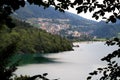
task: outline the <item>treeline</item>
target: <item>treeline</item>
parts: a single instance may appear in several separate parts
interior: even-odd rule
[[[4,48],[8,45],[12,43],[16,43],[17,45],[18,52],[16,53],[52,53],[56,52],[65,51],[72,50],[72,43],[66,39],[61,37],[57,35],[53,35],[49,33],[47,33],[47,32],[37,28],[35,28],[24,22],[18,20],[14,20],[14,23],[16,23],[16,27],[11,30],[10,30],[7,28],[5,27],[7,26],[3,25],[4,26],[2,27],[7,29],[1,30],[0,34],[1,32],[0,37],[0,48]]]

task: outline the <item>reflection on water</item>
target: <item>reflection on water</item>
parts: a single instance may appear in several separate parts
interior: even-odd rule
[[[56,78],[60,78],[60,80],[86,80],[86,78],[88,75],[88,73],[92,71],[98,67],[104,66],[105,63],[99,60],[103,57],[109,53],[110,53],[116,49],[118,47],[113,46],[108,47],[107,45],[104,45],[104,42],[92,42],[94,43],[90,42],[90,43],[85,42],[83,43],[73,43],[79,45],[79,47],[74,47],[74,51],[68,51],[55,54],[51,54],[45,55],[45,57],[52,58],[54,58],[54,61],[57,63],[46,63],[38,64],[34,64],[18,67],[18,69],[15,73],[19,75],[21,74],[26,75],[34,75],[39,74],[46,73],[50,74],[47,76],[52,79]]]

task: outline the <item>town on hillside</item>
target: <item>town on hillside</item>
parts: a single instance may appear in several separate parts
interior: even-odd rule
[[[35,27],[39,28],[46,31],[47,32],[52,33],[50,34],[60,35],[64,37],[66,37],[72,39],[76,39],[74,38],[79,39],[81,39],[86,38],[84,39],[89,39],[94,38],[89,35],[91,33],[89,32],[81,32],[77,30],[72,29],[72,27],[76,27],[73,25],[71,26],[69,23],[70,20],[68,19],[56,19],[42,18],[29,18],[29,20],[28,18],[26,22],[29,23]]]

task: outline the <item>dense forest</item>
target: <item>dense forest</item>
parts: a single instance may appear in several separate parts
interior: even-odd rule
[[[37,28],[35,28],[26,23],[25,22],[14,19],[14,21],[12,22],[16,23],[16,27],[10,30],[11,29],[8,29],[4,24],[3,26],[4,30],[1,30],[0,39],[0,48],[4,48],[10,44],[12,43],[16,43],[17,45],[17,50],[18,52],[16,53],[50,53],[63,51],[72,50],[72,43],[66,39],[61,37],[57,35],[53,35],[49,33],[47,33],[47,32]]]

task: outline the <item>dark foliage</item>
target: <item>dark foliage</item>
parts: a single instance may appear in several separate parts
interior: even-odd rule
[[[35,79],[39,80],[37,79],[44,80],[51,80],[47,78],[48,73],[44,73],[41,75],[36,75],[31,77],[29,76],[22,76],[22,75],[19,77],[16,76],[14,79],[15,80],[37,80]],[[54,80],[59,80],[59,78],[57,79],[51,79]]]
[[[104,19],[107,19],[107,22],[111,21],[113,23],[117,22],[116,21],[116,19],[120,19],[120,13],[119,15],[120,5],[119,6],[120,2],[119,0],[103,0],[102,4],[101,2],[100,4],[99,0],[98,1],[96,0],[84,0],[80,1],[78,0],[74,0],[76,1],[72,4],[74,5],[78,4],[79,6],[75,9],[79,12],[78,13],[84,12],[85,13],[89,11],[89,12],[93,12],[94,10],[93,16],[92,17],[96,19],[100,19],[98,18],[101,17]],[[109,17],[108,19],[105,15],[105,14],[110,13],[111,11],[112,13]]]
[[[26,23],[15,19],[14,22],[16,25],[17,26],[10,31],[12,32],[2,32],[1,34],[2,36],[0,38],[0,45],[1,43],[0,47],[5,47],[9,44],[15,41],[17,41],[16,46],[18,50],[17,53],[52,53],[64,51],[72,50],[72,43],[68,40],[65,38],[63,38],[57,35],[53,35],[49,33],[46,32],[46,31],[36,28],[33,27]],[[6,43],[7,41],[7,45]]]
[[[19,77],[16,76],[14,79],[15,80],[34,80],[39,78],[40,79],[45,80],[49,80],[49,79],[45,77],[49,74],[47,73],[42,74],[44,75],[36,75],[31,77],[29,76],[22,76],[22,75]]]
[[[0,51],[0,78],[4,80],[11,80],[9,79],[13,76],[13,72],[17,69],[16,66],[18,64],[15,63],[9,66],[8,65],[10,61],[9,62],[10,57],[12,57],[16,50],[16,43],[13,43],[9,45],[5,48],[1,50]]]

